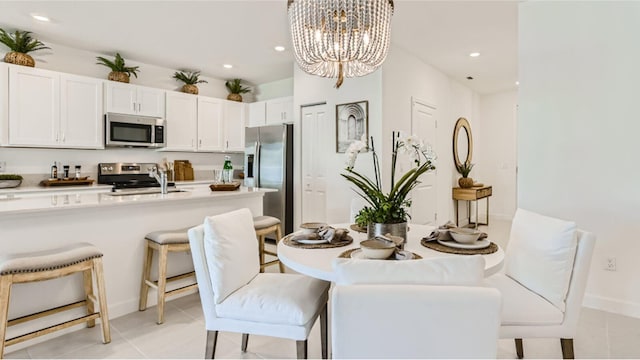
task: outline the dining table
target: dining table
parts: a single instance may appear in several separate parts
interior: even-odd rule
[[[348,235],[353,238],[353,242],[345,246],[329,248],[303,248],[290,246],[279,240],[277,247],[277,252],[279,260],[291,269],[299,273],[315,278],[333,282],[337,279],[333,269],[333,262],[342,254],[349,250],[360,248],[360,242],[368,238],[367,233],[351,230],[351,224],[330,224],[334,229],[343,228],[350,230]],[[421,239],[430,235],[437,227],[429,225],[409,224],[404,250],[417,254],[425,260],[451,256],[470,256],[442,252],[425,247],[421,243]],[[490,254],[479,255],[485,259],[485,276],[489,276],[499,271],[502,267],[504,260],[504,250],[498,245],[496,251]],[[397,260],[401,261],[416,261],[414,260]],[[492,240],[489,234],[487,240]]]

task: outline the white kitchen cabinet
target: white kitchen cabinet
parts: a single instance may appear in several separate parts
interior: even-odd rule
[[[223,139],[224,135],[223,110],[223,100],[214,98],[202,97],[198,97],[197,131],[198,133],[198,151],[219,151],[224,150],[225,143]]]
[[[256,127],[266,125],[266,101],[257,101],[259,102],[248,103],[248,109],[249,113],[247,127]]]
[[[225,142],[224,151],[244,151],[244,145],[246,104],[240,102],[228,101],[224,101],[224,134]]]
[[[4,63],[0,63],[0,146],[7,145],[8,143],[8,98],[9,100],[8,91],[9,91],[8,78],[9,71],[8,65]]]
[[[284,97],[266,101],[266,125],[273,125],[280,124],[293,121],[293,97]]]
[[[165,92],[164,90],[111,81],[105,82],[105,104],[107,112],[136,115],[149,116],[163,118],[165,117]]]
[[[66,148],[90,148],[99,149],[104,148],[103,103],[103,80],[67,74],[60,74],[60,118],[59,145]]]
[[[175,92],[167,92],[166,97],[166,145],[164,150],[179,151],[194,151],[197,149],[196,144],[198,133],[198,97],[190,94]]]

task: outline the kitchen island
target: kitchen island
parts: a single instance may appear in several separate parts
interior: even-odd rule
[[[102,192],[72,191],[0,195],[0,254],[44,250],[76,242],[89,242],[97,246],[104,254],[104,270],[110,319],[138,310],[138,304],[144,245],[144,235],[152,231],[191,227],[202,223],[205,216],[217,214],[241,208],[249,208],[255,216],[262,215],[262,206],[264,193],[275,190],[243,187],[235,191],[212,192],[206,184],[186,184],[178,187],[185,191],[166,194],[151,194],[115,196],[106,190]],[[79,274],[63,278],[34,284],[23,284],[12,288],[9,319],[28,313],[46,309],[82,298],[82,278]],[[186,253],[169,254],[168,276],[193,270],[190,255]],[[23,333],[35,326],[17,325],[8,329],[10,337],[15,332]],[[149,306],[155,305],[155,296],[150,292]],[[182,282],[178,281],[173,286],[181,286]]]

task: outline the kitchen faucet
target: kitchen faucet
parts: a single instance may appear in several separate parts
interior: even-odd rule
[[[163,194],[167,194],[168,192],[168,183],[167,174],[165,170],[163,169],[159,169],[155,167],[152,167],[149,173],[149,176],[155,178],[158,183],[160,183],[161,189],[161,193]]]

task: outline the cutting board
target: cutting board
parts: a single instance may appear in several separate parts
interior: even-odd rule
[[[174,163],[175,181],[183,181],[194,180],[194,171],[192,165],[189,160],[175,160]]]

